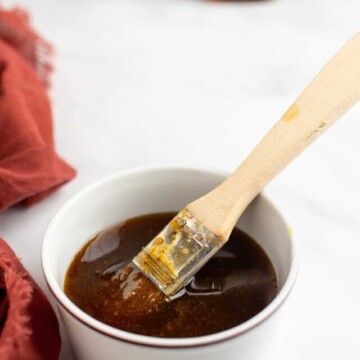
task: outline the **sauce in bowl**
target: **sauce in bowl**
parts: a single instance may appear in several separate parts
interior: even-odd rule
[[[86,244],[75,257],[68,270],[65,281],[65,293],[78,307],[91,316],[102,322],[119,329],[143,335],[171,338],[193,337],[211,334],[225,330],[241,324],[255,315],[268,305],[277,294],[277,282],[275,272],[271,262],[264,251],[254,240],[239,229],[235,228],[227,242],[196,275],[187,287],[184,295],[171,301],[162,301],[139,311],[135,301],[131,310],[126,303],[141,274],[136,269],[132,269],[131,277],[124,278],[121,271],[126,268],[134,256],[157,235],[164,226],[174,217],[177,213],[161,213],[136,217],[104,230]],[[154,299],[139,299],[146,303]]]

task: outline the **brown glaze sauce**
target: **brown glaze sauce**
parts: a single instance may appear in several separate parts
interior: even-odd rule
[[[65,281],[65,294],[83,311],[102,322],[114,327],[131,332],[151,336],[174,338],[202,336],[228,329],[240,324],[254,316],[270,303],[277,293],[277,282],[274,269],[268,257],[259,245],[241,230],[235,228],[229,240],[219,252],[198,272],[193,280],[187,287],[184,295],[172,301],[156,301],[152,298],[142,299],[136,298],[133,291],[142,275],[134,269],[123,271],[131,260],[176,214],[171,212],[170,213],[152,214],[130,219],[103,231],[85,245],[75,257],[68,270]],[[151,303],[144,312],[144,304]],[[149,296],[154,296],[153,292],[149,292]]]

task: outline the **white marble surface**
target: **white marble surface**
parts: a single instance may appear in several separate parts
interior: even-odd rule
[[[77,178],[46,200],[30,209],[14,208],[0,215],[0,235],[7,240],[42,287],[47,291],[40,265],[40,249],[44,231],[52,216],[65,200],[86,185],[119,169],[152,164],[187,164],[234,169],[327,60],[360,26],[360,2],[356,0],[278,0],[225,4],[196,0],[17,0],[17,4],[25,6],[32,12],[36,27],[56,45],[57,52],[52,94],[55,115],[57,147],[60,153],[80,171]],[[301,246],[302,262],[297,284],[287,303],[287,315],[280,329],[281,336],[266,360],[309,359],[360,359],[360,224],[359,205],[360,161],[360,105],[349,113],[268,187],[266,192],[288,219]],[[62,359],[71,359],[67,341],[64,335]],[[9,0],[2,2],[10,5],[16,2]]]

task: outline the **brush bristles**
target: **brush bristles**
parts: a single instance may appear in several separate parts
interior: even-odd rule
[[[178,292],[189,282],[194,275],[211,257],[225,242],[203,226],[185,209],[170,221],[170,223],[132,260],[143,273],[143,274],[153,281],[164,294],[169,297],[173,297]]]

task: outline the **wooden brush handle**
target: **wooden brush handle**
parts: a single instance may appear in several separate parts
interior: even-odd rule
[[[358,33],[334,56],[276,124],[267,134],[238,169],[228,178],[215,189],[201,198],[189,204],[186,208],[201,222],[210,230],[225,240],[227,240],[238,219],[249,204],[270,181],[317,138],[360,99],[360,33]]]

